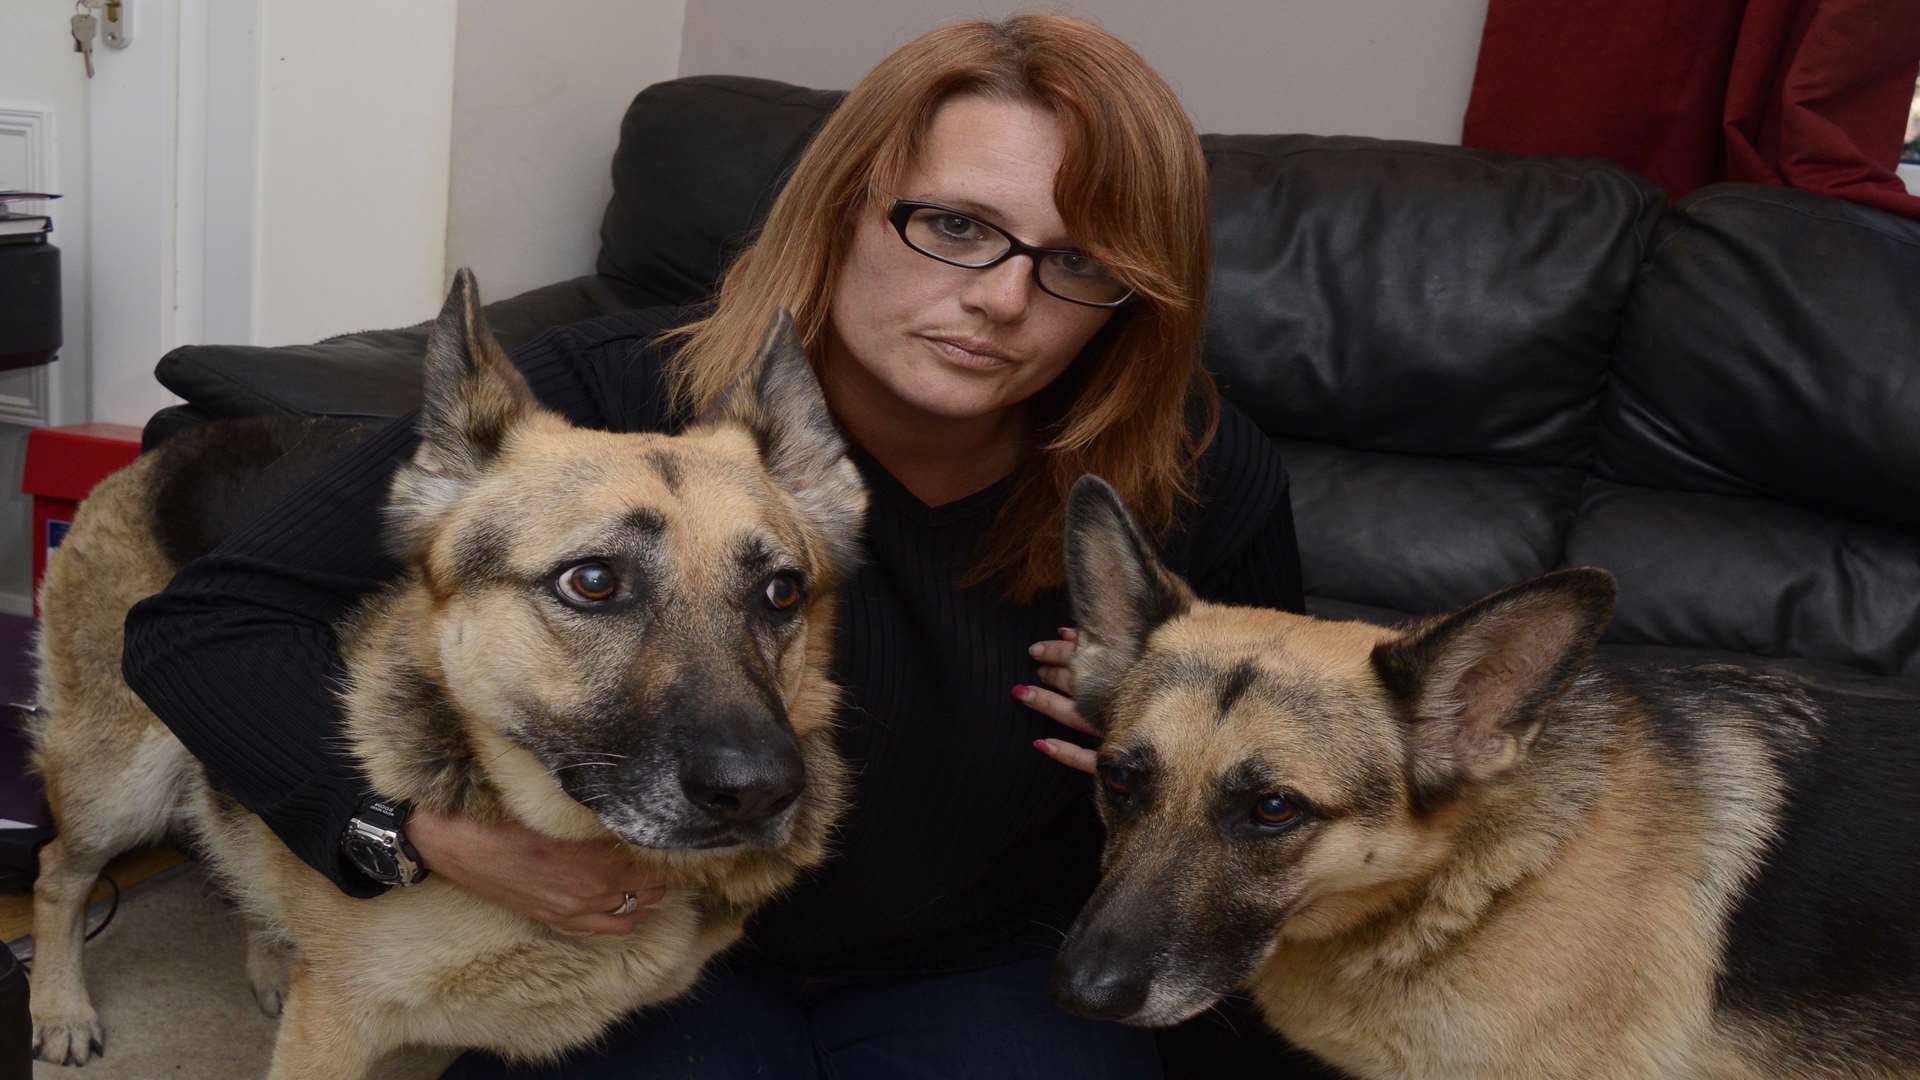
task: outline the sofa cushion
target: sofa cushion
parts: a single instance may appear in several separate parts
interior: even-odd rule
[[[1443,612],[1559,565],[1566,533],[1577,509],[1585,471],[1565,466],[1520,466],[1392,454],[1283,439],[1278,441],[1289,472],[1305,590],[1309,597],[1404,612]]]
[[[1611,395],[1605,404],[1600,472],[1620,482],[1694,491],[1765,495],[1920,528],[1920,222],[1797,191],[1727,184],[1696,192],[1678,205],[1625,310]]]
[[[734,76],[697,76],[659,83],[639,93],[625,115],[613,164],[614,193],[603,219],[598,271],[645,291],[649,305],[679,306],[707,300],[725,268],[762,223],[780,186],[812,136],[843,95],[840,91],[815,91],[769,80]]]
[[[1413,612],[1444,611],[1559,565],[1593,452],[1596,408],[1623,308],[1664,202],[1654,185],[1605,164],[1554,159],[1521,159],[1423,144],[1306,136],[1208,136],[1214,265],[1205,357],[1228,396],[1281,442],[1290,473],[1306,590],[1314,602]]]
[[[1307,136],[1208,136],[1204,141],[1211,173],[1213,272],[1206,359],[1234,400],[1272,434],[1368,450],[1544,465],[1586,464],[1591,454],[1593,403],[1604,380],[1618,319],[1663,201],[1655,186],[1609,165],[1549,158],[1522,159],[1417,143]]]
[[[1625,311],[1610,390],[1602,399],[1596,475],[1569,544],[1567,560],[1605,565],[1622,578],[1621,605],[1611,635],[1618,640],[1823,660],[1870,672],[1920,677],[1920,343],[1920,223],[1797,191],[1720,184],[1682,200],[1669,215]]]
[[[1620,581],[1620,596],[1608,641],[1741,651],[1762,656],[1819,660],[1872,673],[1920,677],[1920,538],[1911,531],[1772,499],[1661,490],[1595,481],[1589,490],[1567,545],[1567,564],[1606,566]]]

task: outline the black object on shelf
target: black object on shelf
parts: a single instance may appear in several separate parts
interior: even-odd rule
[[[61,345],[60,250],[48,240],[52,224],[46,216],[9,212],[6,205],[16,199],[43,199],[55,197],[44,193],[0,192],[0,371],[37,366],[54,361]]]
[[[28,980],[24,968],[4,943],[0,943],[0,1077],[27,1077],[31,1068],[31,1023],[28,1001]]]

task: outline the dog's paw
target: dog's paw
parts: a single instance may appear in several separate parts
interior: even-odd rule
[[[248,978],[258,1005],[267,1016],[276,1017],[281,1015],[296,964],[297,950],[281,936],[265,931],[255,930],[250,937],[246,963]]]
[[[264,984],[256,982],[252,988],[255,999],[260,1009],[266,1016],[276,1018],[283,1014],[286,988],[278,985]]]
[[[84,1065],[91,1059],[104,1056],[104,1031],[96,1016],[90,1010],[86,1015],[66,1020],[35,1020],[33,1027],[33,1052],[36,1059],[54,1064],[77,1066]]]

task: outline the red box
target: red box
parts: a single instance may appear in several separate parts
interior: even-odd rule
[[[65,535],[80,501],[105,477],[134,461],[140,452],[140,428],[106,422],[33,429],[28,437],[21,491],[33,497],[32,584],[37,617],[39,589],[49,555]]]

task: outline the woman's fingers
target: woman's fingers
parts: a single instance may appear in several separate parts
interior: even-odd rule
[[[1030,708],[1074,731],[1097,737],[1101,732],[1078,715],[1072,699],[1043,687],[1025,685],[1014,688],[1013,695]]]
[[[1043,665],[1054,666],[1068,666],[1075,647],[1070,641],[1050,640],[1035,643],[1028,648],[1030,656]]]
[[[585,917],[603,914],[612,914],[625,905],[626,895],[634,896],[633,911],[623,913],[621,917],[626,917],[635,913],[645,913],[659,903],[664,895],[664,888],[654,883],[633,883],[624,891],[596,895],[580,902],[579,915]]]
[[[1077,638],[1077,632],[1070,628],[1062,627],[1057,632],[1061,635],[1060,639],[1037,642],[1029,647],[1029,654],[1038,664],[1038,678],[1043,683],[1061,694],[1071,697],[1074,691],[1073,677],[1070,665]]]
[[[1065,696],[1072,697],[1074,690],[1071,668],[1043,665],[1037,669],[1037,676],[1040,681]]]
[[[581,934],[604,934],[618,936],[625,936],[634,930],[645,913],[644,910],[622,916],[604,913],[546,920],[557,929],[567,932]]]
[[[1037,750],[1054,760],[1084,773],[1091,775],[1096,772],[1096,752],[1059,739],[1041,739],[1035,741],[1034,745]]]
[[[1099,731],[1079,716],[1072,699],[1074,684],[1070,666],[1078,636],[1073,628],[1063,627],[1058,629],[1059,639],[1037,642],[1029,647],[1029,655],[1038,662],[1037,677],[1044,686],[1021,685],[1013,689],[1014,696],[1029,707],[1069,729],[1098,738]],[[1034,748],[1057,762],[1087,774],[1095,773],[1096,753],[1062,739],[1046,738],[1034,741]]]
[[[491,902],[567,932],[626,934],[660,902],[667,890],[658,877],[609,843],[557,840],[537,833],[519,822],[482,823],[466,818],[417,810],[408,823],[408,836],[431,871]],[[630,891],[635,897],[635,910],[615,916]]]
[[[1029,647],[1029,655],[1042,665],[1065,667],[1070,663],[1075,647],[1075,641],[1062,639],[1036,642]]]

